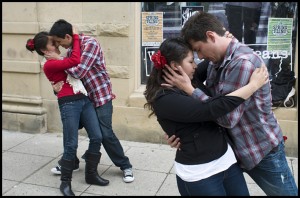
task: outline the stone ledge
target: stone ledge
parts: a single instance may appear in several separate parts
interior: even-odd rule
[[[133,92],[129,97],[128,103],[129,107],[135,107],[144,108],[144,104],[146,103],[145,95],[144,97],[143,93],[145,90],[146,85],[145,87],[145,85],[141,85],[138,89]]]
[[[38,22],[2,22],[2,34],[36,34],[38,31],[39,33],[39,26]]]
[[[273,111],[275,115],[278,120],[283,120],[298,121],[298,115],[297,117],[298,111],[297,107],[290,108],[280,107],[278,108],[273,110]]]
[[[34,115],[18,113],[4,112],[2,112],[2,129],[4,129],[16,131],[20,131],[30,133],[43,133],[47,132],[47,116],[46,114],[40,115]]]
[[[30,73],[37,74],[41,73],[40,62],[36,61],[18,61],[2,60],[2,72],[6,72],[23,73]]]

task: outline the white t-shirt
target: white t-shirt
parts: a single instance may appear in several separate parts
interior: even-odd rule
[[[192,182],[207,178],[211,176],[226,170],[232,165],[237,162],[236,158],[232,149],[230,145],[228,143],[228,148],[225,154],[219,158],[211,162],[197,165],[186,165],[176,162],[174,163],[175,167],[176,174],[183,180],[187,182]]]

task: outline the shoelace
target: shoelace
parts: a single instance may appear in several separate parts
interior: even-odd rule
[[[125,177],[126,176],[132,176],[132,171],[129,169],[128,169],[124,170]]]

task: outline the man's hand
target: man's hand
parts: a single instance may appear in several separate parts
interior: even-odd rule
[[[61,59],[60,55],[58,54],[60,53],[54,52],[46,52],[44,55],[47,60],[48,60],[52,59],[57,60]]]
[[[192,95],[194,88],[191,83],[191,79],[189,77],[184,71],[181,66],[178,66],[178,68],[176,71],[172,69],[171,68],[170,66],[166,65],[165,66],[166,69],[163,69],[164,74],[163,76],[164,80],[169,84],[161,84],[161,86],[169,87],[171,86],[175,86],[180,89],[184,91],[189,95]]]
[[[53,83],[55,82],[51,82],[54,92],[58,93],[62,88],[62,87],[64,83],[64,81],[60,81],[55,84]]]
[[[167,141],[167,142],[171,147],[172,148],[178,148],[176,149],[181,150],[180,148],[181,144],[179,141],[180,141],[180,139],[178,136],[177,139],[175,135],[172,135],[169,139],[169,137],[165,132],[165,138]]]

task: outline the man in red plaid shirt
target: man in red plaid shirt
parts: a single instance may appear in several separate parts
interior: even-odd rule
[[[94,37],[79,34],[81,53],[81,64],[67,70],[65,71],[76,79],[81,79],[82,82],[88,93],[89,97],[93,103],[96,110],[102,133],[103,139],[102,143],[106,151],[113,163],[123,171],[123,179],[125,183],[132,182],[134,179],[132,170],[132,166],[127,156],[125,156],[124,152],[119,140],[114,133],[112,127],[112,116],[113,108],[112,101],[115,97],[112,91],[112,85],[106,69],[106,65],[104,55],[101,47],[98,41]],[[72,49],[72,25],[63,19],[60,19],[54,23],[50,31],[50,35],[52,35],[57,43],[58,44],[66,49],[68,49],[67,56],[70,56]],[[83,157],[86,161],[86,152]],[[59,174],[59,170],[55,172]],[[59,166],[55,168],[57,170]]]

